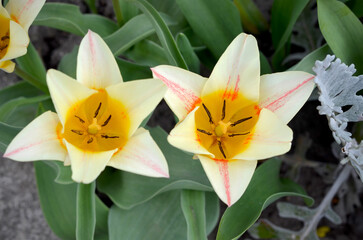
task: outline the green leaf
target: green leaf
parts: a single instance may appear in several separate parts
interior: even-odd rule
[[[39,83],[47,88],[46,79],[46,70],[43,62],[42,59],[35,48],[31,42],[28,46],[27,50],[27,54],[16,59],[18,66],[29,74],[33,76]]]
[[[293,27],[306,5],[308,4],[309,0],[296,0],[292,1],[288,0],[275,0],[272,7],[271,12],[271,28],[272,40],[275,51],[272,61],[273,67],[276,69],[280,69],[280,66],[287,53],[285,47],[292,33]]]
[[[96,0],[84,0],[88,6],[92,13],[97,13],[96,2],[95,4]]]
[[[18,97],[32,97],[40,94],[41,92],[36,88],[31,85],[25,81],[21,81],[16,83],[15,84],[4,88],[0,90],[0,106],[8,101]]]
[[[77,218],[76,225],[76,240],[93,240],[94,236],[96,220],[95,199],[95,182],[93,182],[89,184],[78,183],[77,194],[77,199],[76,220]]]
[[[140,15],[133,18],[120,28],[112,34],[108,36],[104,39],[107,44],[115,56],[118,56],[135,44],[140,41],[146,38],[155,33],[155,29],[151,23],[145,15]],[[161,14],[162,18],[163,18],[167,25],[172,25],[176,23],[168,16],[164,14]]]
[[[217,235],[217,239],[236,239],[242,235],[258,218],[263,210],[270,204],[280,198],[286,196],[299,196],[304,198],[305,202],[312,206],[313,202],[313,199],[307,196],[304,190],[300,186],[288,179],[279,179],[279,173],[281,160],[275,158],[267,161],[258,167],[246,191],[240,199],[233,205],[226,210],[222,217]]]
[[[125,53],[126,57],[130,59],[139,64],[141,64],[152,67],[157,65],[168,64],[168,60],[167,60],[165,52],[163,48],[154,42],[149,40],[145,40],[138,43],[130,50]]]
[[[238,34],[242,32],[242,28],[238,11],[235,5],[230,0],[196,0],[192,1],[188,0],[176,0],[177,3],[193,30],[211,51],[216,59],[220,57],[230,43]]]
[[[98,33],[102,37],[106,36],[112,33],[118,29],[117,24],[111,20],[105,17],[99,15],[87,14],[81,14],[78,6],[70,4],[60,3],[46,3],[43,7],[35,20],[33,24],[36,25],[46,26],[54,28],[75,34],[81,36],[85,35],[89,29],[93,31]]]
[[[218,196],[213,192],[205,192],[205,198],[206,202],[205,206],[206,222],[206,230],[208,236],[212,231],[213,231],[219,220],[220,210],[220,201]]]
[[[67,185],[59,184],[53,181],[57,174],[50,166],[43,161],[36,161],[34,164],[39,196],[41,206],[45,217],[50,227],[56,235],[62,239],[76,239],[76,206],[77,184],[73,183]],[[107,239],[108,232],[107,231],[107,222],[108,208],[97,198],[95,199],[96,211],[96,226],[95,239]]]
[[[188,190],[183,190],[181,194],[181,205],[183,213],[187,223],[188,240],[192,240],[207,239],[206,228],[205,197],[205,193],[200,191]]]
[[[347,2],[346,3],[346,4],[358,18],[361,18],[363,15],[363,1],[359,0],[351,0]]]
[[[169,63],[170,64],[186,69],[188,68],[180,52],[170,31],[167,25],[160,15],[155,9],[152,5],[144,0],[135,0],[135,2],[141,11],[146,15],[153,25],[163,48],[165,49]]]
[[[259,52],[260,56],[260,69],[261,73],[260,73],[261,75],[266,74],[272,73],[271,67],[267,59],[264,54],[261,51]]]
[[[240,16],[244,30],[253,34],[258,34],[267,30],[268,30],[268,24],[266,20],[263,16],[261,12],[254,2],[251,0],[235,0],[233,1],[239,10]]]
[[[334,0],[318,0],[318,17],[320,30],[329,46],[335,55],[343,61],[346,65],[355,64],[358,75],[363,73],[363,46],[361,42],[363,38],[363,25],[350,9],[341,2]]]
[[[77,57],[79,46],[75,46],[70,53],[64,55],[61,60],[58,66],[58,70],[62,72],[75,79],[76,79],[77,58]]]
[[[61,162],[57,161],[45,161],[44,163],[51,167],[56,171],[57,175],[54,181],[57,183],[62,184],[70,184],[74,183],[74,182],[71,177],[72,173],[70,166],[63,166],[65,165]]]
[[[176,41],[182,55],[183,55],[183,59],[184,58],[189,70],[195,73],[199,73],[200,71],[200,62],[198,57],[194,51],[188,39],[185,34],[181,33],[180,32],[177,36]]]
[[[289,70],[294,71],[303,71],[311,73],[311,74],[315,74],[312,69],[315,64],[315,61],[318,60],[322,61],[328,54],[332,54],[332,52],[328,45],[326,43],[325,45],[317,49],[306,56],[297,64],[289,69]]]
[[[161,128],[156,128],[149,130],[152,136],[164,154],[168,162],[170,178],[152,178],[148,177],[108,168],[100,175],[97,181],[98,189],[109,196],[116,205],[121,208],[128,209],[147,201],[159,194],[166,191],[177,189],[188,189],[206,191],[213,191],[199,161],[191,159],[193,157],[171,146],[168,143],[166,139],[167,135]]]
[[[126,23],[133,18],[138,15],[139,11],[139,10],[131,1],[127,0],[118,0],[121,12],[121,18],[119,23],[124,24]]]
[[[11,100],[7,102],[0,106],[0,121],[5,122],[11,114],[16,108],[21,106],[35,103],[40,103],[38,102],[44,101],[50,98],[50,96],[48,95],[40,95],[42,96],[30,97],[32,98],[19,97]]]
[[[20,128],[6,124],[7,123],[0,122],[0,133],[1,131],[0,138],[0,152],[5,152],[7,147],[14,137],[20,132],[21,128]]]

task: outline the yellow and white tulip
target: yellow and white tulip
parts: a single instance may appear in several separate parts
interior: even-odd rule
[[[222,201],[231,206],[242,196],[252,177],[257,164],[257,160],[264,159],[286,153],[291,148],[292,131],[287,124],[307,100],[314,88],[313,75],[303,72],[295,71],[270,74],[260,76],[260,69],[259,52],[256,40],[253,36],[242,33],[233,40],[219,60],[208,79],[188,71],[173,66],[158,66],[152,69],[155,78],[161,79],[168,87],[165,100],[180,120],[176,127],[170,133],[168,140],[174,146],[193,153],[198,157],[214,189]]]

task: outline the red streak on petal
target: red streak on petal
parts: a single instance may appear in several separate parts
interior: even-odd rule
[[[227,205],[230,206],[231,206],[231,202],[230,187],[230,183],[228,167],[228,161],[217,161],[219,160],[215,161],[218,165],[220,174],[222,177],[224,185],[226,195],[227,199]]]
[[[92,71],[96,70],[95,69],[96,64],[95,61],[95,51],[93,39],[92,34],[92,33],[89,29],[88,34],[88,36],[90,49],[91,55],[92,67]]]
[[[13,15],[11,15],[11,17],[15,22],[19,23],[19,19],[21,19],[21,16],[25,10],[29,10],[31,4],[32,5],[34,1],[35,0],[28,0],[24,6],[20,11],[17,16]]]
[[[184,107],[188,114],[190,112],[197,106],[201,103],[201,99],[192,92],[191,90],[184,88],[176,83],[169,80],[165,77],[158,73],[153,69],[151,69],[156,77],[163,81],[172,92],[184,103]]]
[[[55,139],[47,139],[37,142],[24,146],[23,146],[12,151],[8,153],[3,155],[3,157],[9,158],[10,157],[13,155],[14,155],[30,148],[38,145],[43,143],[47,141],[53,140]]]
[[[316,77],[314,76],[307,79],[292,89],[284,93],[283,94],[283,95],[273,101],[269,103],[265,107],[266,102],[270,101],[269,100],[269,99],[264,102],[265,103],[260,103],[260,107],[262,108],[266,108],[274,112],[275,111],[282,107],[286,102],[287,100],[291,95],[292,94],[314,78]]]
[[[236,80],[235,86],[232,97],[232,101],[236,99],[238,95],[239,87],[240,77],[238,74],[237,78],[237,82]]]

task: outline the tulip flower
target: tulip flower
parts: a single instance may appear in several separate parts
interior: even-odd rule
[[[45,0],[9,0],[9,1],[5,8],[0,3],[0,69],[10,73],[14,71],[15,65],[16,64],[10,60],[26,54],[28,45],[29,43],[28,30],[30,26],[38,14],[45,2]]]
[[[258,46],[256,40],[253,36],[242,33],[233,40],[217,63],[208,79],[188,71],[173,66],[158,66],[152,69],[155,78],[161,79],[169,88],[164,98],[180,121],[170,133],[168,140],[172,145],[183,150],[194,153],[199,158],[208,178],[219,198],[229,206],[233,204],[242,196],[252,177],[257,164],[257,160],[264,159],[286,153],[291,148],[292,130],[286,125],[307,100],[314,87],[313,75],[304,72],[294,71],[270,74],[260,76],[260,66]]]
[[[47,73],[47,82],[57,114],[49,111],[39,116],[23,129],[12,141],[3,156],[18,161],[47,160],[63,160],[65,165],[71,165],[72,173],[72,179],[77,182],[90,183],[108,166],[138,174],[154,177],[169,177],[167,163],[162,153],[147,130],[138,127],[141,123],[153,110],[165,94],[166,88],[160,80],[150,79],[123,82],[116,60],[104,41],[95,33],[89,31],[80,44],[77,61],[77,81],[59,71],[50,69]]]

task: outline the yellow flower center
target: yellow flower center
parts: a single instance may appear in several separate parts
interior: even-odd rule
[[[63,136],[68,142],[86,151],[106,151],[124,147],[127,140],[130,123],[125,107],[118,101],[109,97],[107,93],[103,91],[94,94],[85,100],[72,106],[67,115]]]
[[[0,15],[0,59],[2,59],[4,57],[7,52],[9,44],[10,38],[9,34],[10,30],[10,20]]]
[[[231,160],[237,154],[243,151],[248,145],[254,127],[258,119],[259,109],[256,103],[244,99],[240,96],[237,101],[223,97],[223,92],[217,92],[202,98],[202,102],[200,108],[195,112],[196,130],[201,144],[210,152],[214,154],[216,159],[226,159]]]

